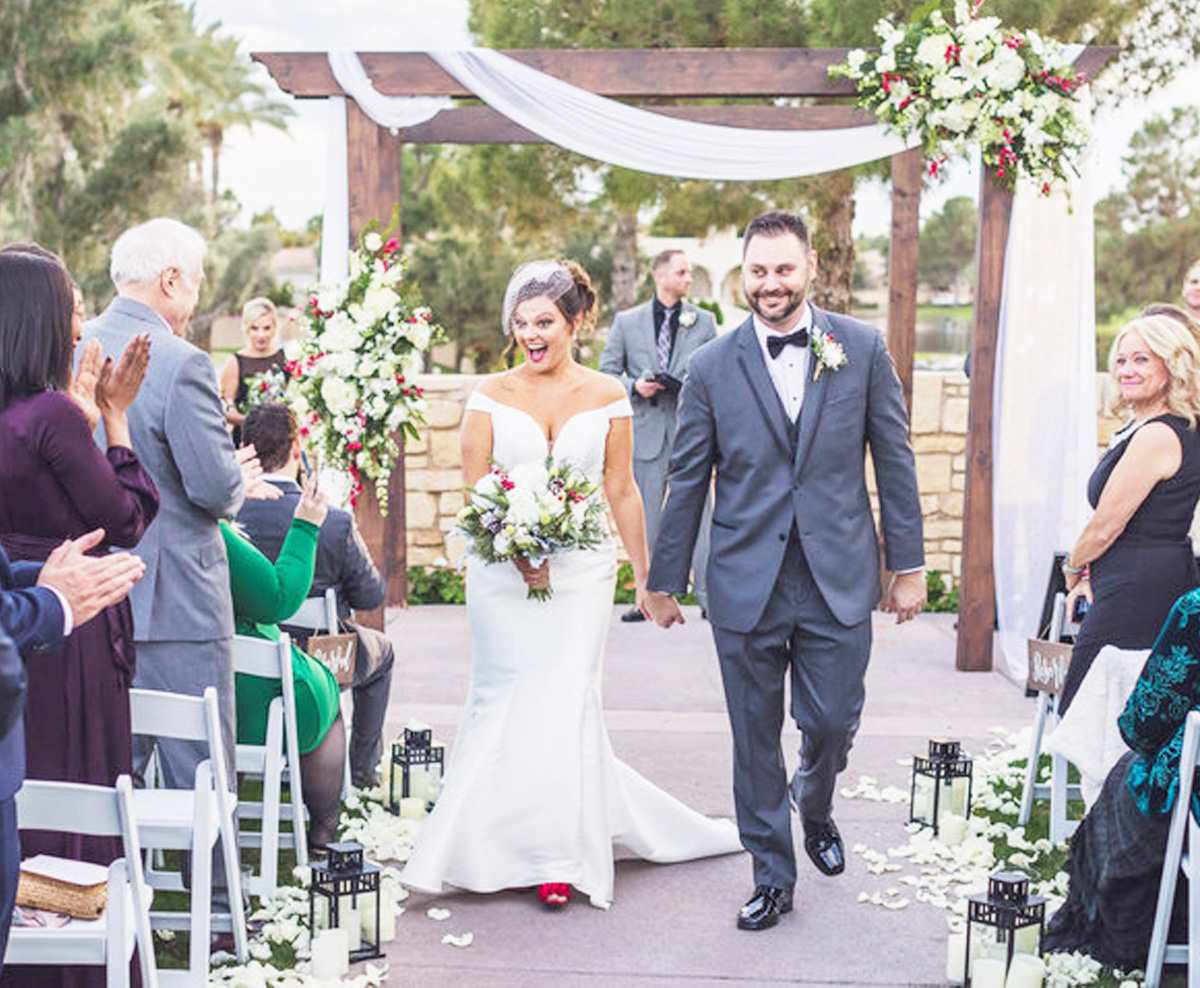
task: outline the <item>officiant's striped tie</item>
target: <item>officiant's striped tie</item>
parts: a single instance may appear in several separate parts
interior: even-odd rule
[[[665,309],[663,319],[657,338],[657,353],[660,370],[667,372],[671,353],[671,317],[672,313],[670,309]]]

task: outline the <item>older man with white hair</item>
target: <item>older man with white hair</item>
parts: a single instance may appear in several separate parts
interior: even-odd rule
[[[135,550],[146,564],[144,577],[131,593],[136,651],[135,686],[200,696],[209,684],[217,688],[227,761],[233,768],[235,715],[232,640],[234,625],[227,558],[217,521],[235,516],[243,500],[242,474],[227,430],[213,366],[208,354],[183,339],[200,295],[206,244],[200,233],[175,220],[159,217],[125,231],[112,246],[110,273],[118,294],[105,311],[84,326],[84,340],[98,338],[107,355],[120,355],[132,337],[149,332],[151,341],[149,364],[144,383],[128,414],[133,449],[159,488],[160,511]],[[167,785],[190,788],[203,748],[191,742],[171,741],[158,746]],[[148,751],[135,751],[135,766],[146,759]]]

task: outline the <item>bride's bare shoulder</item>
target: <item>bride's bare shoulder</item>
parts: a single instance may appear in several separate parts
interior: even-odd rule
[[[490,399],[502,401],[505,396],[511,396],[515,391],[512,371],[504,371],[481,378],[475,388],[476,392]]]
[[[584,367],[587,373],[585,384],[589,397],[594,399],[594,404],[598,406],[606,405],[625,397],[627,393],[622,383],[612,375]]]

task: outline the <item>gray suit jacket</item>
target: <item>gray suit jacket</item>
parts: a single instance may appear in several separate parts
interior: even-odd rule
[[[634,411],[634,458],[640,460],[652,460],[670,452],[676,429],[677,396],[661,392],[652,400],[638,395],[632,386],[638,378],[658,371],[657,328],[654,324],[652,300],[617,314],[609,331],[599,365],[600,370],[620,378],[630,396]],[[696,350],[717,336],[712,314],[685,301],[681,309],[681,324],[678,328],[667,372],[683,381],[686,377],[688,364]],[[695,322],[686,328],[682,324],[686,314],[694,314]]]
[[[101,315],[84,325],[84,339],[99,338],[106,355],[118,359],[132,336],[149,331],[151,338],[149,365],[141,390],[128,411],[133,449],[158,486],[162,505],[135,551],[146,563],[145,574],[130,593],[137,641],[202,641],[230,637],[234,628],[227,557],[216,520],[235,516],[243,500],[241,474],[225,424],[214,368],[208,354],[173,334],[162,319],[142,303],[118,296]]]
[[[864,453],[869,446],[875,469],[888,567],[894,570],[916,569],[924,564],[922,518],[901,387],[882,336],[873,326],[814,308],[814,327],[842,343],[849,362],[807,383],[794,446],[789,442],[788,420],[770,378],[751,320],[695,355],[681,396],[680,414],[661,529],[653,553],[648,585],[656,590],[683,592],[711,471],[717,471],[708,578],[708,618],[716,626],[744,634],[761,618],[781,567],[790,531],[795,528],[813,578],[836,619],[847,627],[868,617],[880,597],[877,542],[865,478]]]

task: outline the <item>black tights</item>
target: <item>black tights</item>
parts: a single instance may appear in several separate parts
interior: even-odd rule
[[[336,839],[345,763],[346,736],[344,723],[340,710],[331,727],[315,748],[299,757],[304,801],[310,820],[308,843],[312,846],[324,846]]]

